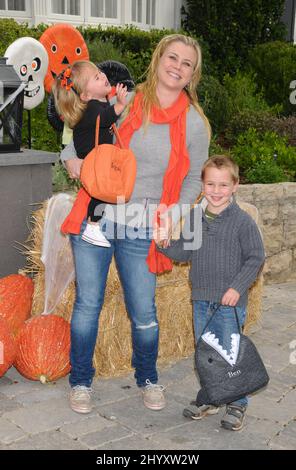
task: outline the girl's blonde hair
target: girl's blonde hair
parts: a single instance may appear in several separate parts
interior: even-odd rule
[[[62,79],[63,73],[56,77],[52,89],[55,101],[56,108],[70,128],[74,128],[76,124],[80,121],[86,108],[87,104],[81,100],[80,96],[86,86],[89,77],[88,70],[92,70],[97,71],[98,69],[96,65],[89,61],[82,60],[74,62],[72,66],[66,67],[71,71],[69,79],[73,84],[73,88],[66,88],[63,84]]]
[[[203,165],[201,172],[201,180],[204,181],[205,177],[206,169],[209,168],[224,169],[228,169],[230,173],[233,183],[235,183],[239,182],[239,168],[237,164],[230,157],[223,155],[212,155]]]
[[[198,101],[196,89],[201,77],[202,56],[201,49],[197,41],[191,37],[176,33],[163,37],[154,50],[151,61],[146,73],[147,75],[146,81],[136,87],[136,92],[139,91],[143,93],[143,108],[144,122],[148,123],[152,106],[155,104],[159,105],[156,91],[158,80],[157,72],[160,59],[169,45],[175,42],[181,42],[186,45],[191,47],[196,51],[197,60],[190,83],[184,89],[190,100],[190,102],[202,117],[205,123],[210,137],[211,133],[210,125]],[[128,108],[124,114],[127,115],[133,103],[133,99]]]

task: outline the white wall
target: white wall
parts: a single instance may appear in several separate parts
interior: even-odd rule
[[[119,0],[119,16],[118,20],[104,19],[97,19],[89,18],[89,0],[81,0],[81,15],[77,16],[55,15],[51,14],[51,0],[27,0],[27,12],[14,12],[10,11],[1,13],[0,17],[10,17],[18,21],[27,22],[31,25],[36,25],[40,23],[45,23],[50,24],[62,22],[68,22],[75,26],[85,24],[119,25],[131,24],[131,6],[132,0]],[[180,26],[180,11],[183,0],[156,0],[156,24],[152,27],[159,28],[178,29]],[[149,29],[149,26],[144,24],[135,24],[142,29]]]

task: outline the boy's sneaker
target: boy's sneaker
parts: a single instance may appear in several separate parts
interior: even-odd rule
[[[85,241],[91,244],[99,246],[110,247],[111,245],[107,239],[105,237],[102,232],[99,224],[90,224],[88,223],[83,233],[81,238]]]
[[[149,379],[146,380],[146,384],[147,385],[142,388],[143,400],[145,406],[150,409],[156,411],[160,410],[164,408],[166,404],[164,393],[165,387],[161,385],[156,384],[152,384]]]
[[[236,405],[231,405],[231,404],[226,406],[226,410],[224,415],[221,421],[221,426],[225,429],[234,431],[238,431],[242,429],[245,416],[246,408],[247,407]]]
[[[220,408],[212,405],[202,405],[198,407],[194,405],[183,410],[183,416],[187,418],[190,418],[194,420],[199,420],[209,415],[213,415],[218,413]]]
[[[92,405],[91,398],[92,389],[88,387],[79,385],[77,385],[71,389],[70,396],[70,405],[72,410],[78,413],[90,413],[92,409]]]

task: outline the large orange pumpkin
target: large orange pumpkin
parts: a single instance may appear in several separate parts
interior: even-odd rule
[[[47,28],[40,38],[40,41],[47,51],[49,59],[49,64],[46,76],[45,75],[44,85],[47,92],[50,93],[54,78],[59,74],[70,64],[78,60],[89,60],[89,55],[87,46],[80,32],[72,26],[68,24],[57,24]]]
[[[21,374],[27,378],[33,380],[39,380],[44,383],[56,380],[61,377],[65,376],[70,370],[70,324],[61,317],[52,314],[50,315],[40,315],[27,320],[19,332],[16,339],[17,345],[16,357],[14,363],[14,365]]]
[[[0,318],[0,377],[2,377],[11,366],[13,363],[15,357],[16,349],[15,341],[8,325],[6,321],[2,318]]]
[[[0,279],[0,317],[5,318],[13,334],[16,334],[21,325],[29,318],[31,310],[34,287],[33,281],[28,277],[18,274],[12,274]]]

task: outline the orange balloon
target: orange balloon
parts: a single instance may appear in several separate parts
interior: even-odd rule
[[[68,24],[57,24],[50,27],[44,32],[40,38],[40,41],[47,51],[49,59],[49,64],[46,76],[45,75],[44,85],[47,92],[50,93],[55,76],[60,74],[67,66],[78,60],[89,60],[89,55],[87,47],[83,37],[77,29]]]

